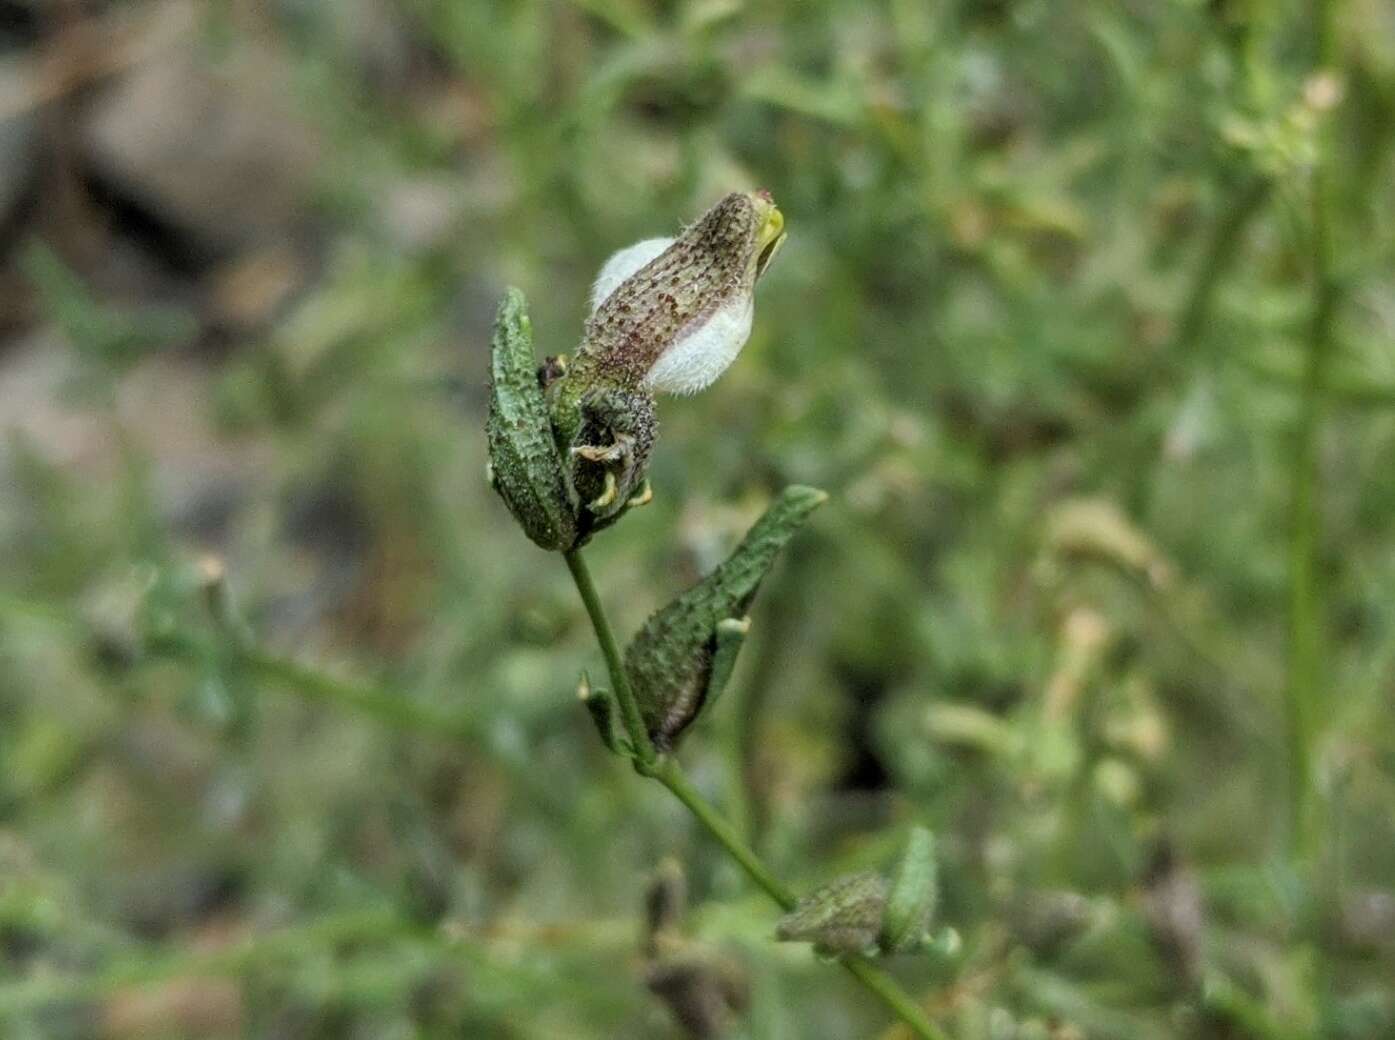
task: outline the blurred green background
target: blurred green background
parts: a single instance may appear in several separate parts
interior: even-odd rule
[[[844,1038],[900,1035],[866,993],[801,947],[771,943],[775,913],[668,796],[607,758],[572,694],[578,672],[601,662],[561,561],[532,547],[482,480],[484,384],[492,309],[508,283],[528,293],[540,355],[575,349],[591,276],[611,250],[677,229],[729,190],[771,189],[791,236],[761,287],[753,339],[726,377],[699,398],[663,400],[652,504],[595,540],[590,563],[622,634],[711,566],[784,483],[813,483],[832,495],[763,590],[734,689],[683,748],[694,778],[794,886],[887,862],[912,820],[938,834],[944,922],[963,937],[956,958],[906,958],[891,967],[954,1038],[1374,1038],[1395,1036],[1395,188],[1395,8],[1386,0],[1046,1],[522,0],[0,1],[0,1035],[9,1038]],[[665,856],[685,865],[690,896],[681,948],[657,954],[642,945],[644,887]]]

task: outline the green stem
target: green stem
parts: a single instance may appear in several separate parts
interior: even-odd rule
[[[1272,181],[1263,175],[1251,174],[1224,190],[1216,218],[1187,291],[1169,348],[1160,354],[1153,383],[1175,383],[1185,370],[1184,363],[1193,358],[1204,339],[1204,331],[1212,313],[1215,297],[1244,240],[1246,231],[1272,190]],[[1155,492],[1156,482],[1143,479],[1152,467],[1139,465],[1129,495],[1129,505],[1138,515],[1146,515],[1151,509],[1149,501]],[[1145,430],[1144,457],[1155,460],[1161,450],[1165,434],[1162,427],[1156,424]]]
[[[1330,235],[1325,162],[1321,153],[1313,170],[1311,192],[1311,273],[1313,297],[1292,472],[1292,522],[1289,551],[1289,669],[1286,700],[1290,771],[1290,843],[1300,859],[1307,860],[1316,848],[1316,816],[1313,803],[1313,751],[1323,707],[1320,703],[1323,647],[1324,610],[1316,560],[1321,539],[1319,472],[1319,438],[1326,402],[1333,343],[1332,328],[1339,292],[1330,257]],[[1329,60],[1331,4],[1317,2],[1315,10],[1318,62]]]
[[[456,960],[487,962],[492,970],[513,970],[514,958],[496,959],[491,946],[498,939],[512,950],[522,936],[503,923],[481,930],[446,929],[410,922],[390,908],[352,910],[273,930],[255,932],[214,950],[193,950],[181,945],[138,949],[116,957],[86,974],[34,973],[30,977],[0,980],[0,1020],[42,1012],[56,1005],[96,1002],[123,992],[186,978],[234,978],[264,966],[302,963],[313,957],[331,954],[350,943],[358,956],[366,955],[368,946],[382,947],[379,956],[402,963],[405,951],[416,950]],[[542,925],[524,933],[529,941],[550,948],[596,951],[630,945],[630,925],[619,920]]]
[[[240,940],[222,949],[210,951],[173,950],[115,963],[92,975],[42,975],[0,985],[0,1019],[37,1010],[61,1002],[96,1001],[131,987],[145,986],[183,977],[211,977],[234,976],[261,962],[302,959],[319,950],[347,940],[361,941],[391,937],[419,937],[417,930],[405,930],[399,916],[380,910],[357,911]]]
[[[793,910],[797,900],[793,892],[770,871],[751,848],[741,838],[735,828],[706,801],[687,778],[676,761],[669,757],[660,765],[655,777],[677,797],[737,862],[754,882],[761,888],[784,910]]]
[[[237,647],[238,660],[249,676],[259,680],[268,687],[281,688],[307,701],[325,703],[352,711],[399,730],[425,733],[437,738],[470,742],[481,747],[478,722],[473,714],[439,706],[378,685],[344,679],[291,659],[267,652],[249,642]],[[514,781],[538,796],[542,805],[552,804],[545,780],[534,769],[516,768],[510,769]],[[190,656],[187,648],[182,656]]]
[[[563,553],[590,618],[607,665],[625,723],[636,749],[636,768],[644,775],[654,777],[675,795],[759,887],[783,910],[792,910],[797,902],[794,892],[774,874],[740,836],[734,827],[698,792],[672,757],[658,758],[650,741],[628,680],[605,612],[579,550]],[[948,1040],[947,1035],[930,1021],[925,1013],[895,980],[862,957],[845,955],[840,962],[849,973],[878,998],[921,1040]]]
[[[1317,571],[1317,553],[1321,538],[1318,443],[1325,401],[1331,342],[1330,326],[1337,296],[1326,263],[1326,221],[1322,202],[1315,197],[1313,209],[1313,259],[1314,297],[1292,472],[1292,525],[1290,537],[1289,596],[1289,671],[1286,702],[1290,753],[1291,837],[1297,852],[1311,851],[1312,749],[1320,710],[1319,699],[1322,658],[1321,636],[1323,611]]]
[[[251,674],[267,683],[284,685],[306,699],[336,704],[356,711],[397,729],[428,732],[454,739],[476,737],[478,728],[473,718],[458,711],[445,710],[431,704],[421,703],[390,690],[338,678],[290,659],[271,654],[254,646],[239,648],[238,655]]]
[[[1222,280],[1244,238],[1244,232],[1271,190],[1272,181],[1263,176],[1250,174],[1224,198],[1219,215],[1189,288],[1171,347],[1165,355],[1171,363],[1179,365],[1187,353],[1195,347],[1211,312],[1213,300]]]
[[[860,955],[844,956],[840,962],[848,972],[892,1010],[913,1033],[924,1040],[948,1040],[948,1034],[929,1021],[923,1010],[902,988],[892,977]]]
[[[657,756],[634,694],[629,684],[618,647],[588,568],[578,548],[563,554],[581,598],[585,606],[606,662],[624,725],[634,750],[637,768],[647,774],[651,772]]]
[[[1389,409],[1395,406],[1395,384],[1372,380],[1358,374],[1337,371],[1328,373],[1325,387],[1327,402],[1354,409]],[[1251,374],[1267,382],[1290,389],[1301,389],[1306,377],[1306,367],[1292,367],[1270,360],[1238,354],[1232,360]]]

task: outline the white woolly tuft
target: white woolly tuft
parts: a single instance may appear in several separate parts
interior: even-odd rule
[[[748,338],[753,326],[754,295],[747,292],[725,304],[698,328],[672,344],[652,366],[645,378],[645,385],[657,391],[682,395],[693,394],[707,387],[735,360]]]
[[[676,240],[672,238],[656,238],[639,242],[612,254],[602,267],[591,289],[590,302],[591,313],[594,313],[610,294],[625,280],[668,248]]]

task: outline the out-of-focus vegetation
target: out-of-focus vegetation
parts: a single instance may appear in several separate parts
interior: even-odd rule
[[[764,591],[733,689],[683,748],[692,776],[799,889],[888,861],[912,820],[936,831],[943,919],[964,939],[959,956],[893,961],[900,978],[954,1038],[1374,1038],[1395,1035],[1395,308],[1395,8],[1382,0],[1105,2],[305,0],[208,3],[0,2],[0,930],[0,1035],[17,1038],[867,1037],[886,1027],[885,1011],[802,948],[771,943],[776,914],[670,799],[613,767],[571,691],[598,656],[560,561],[530,546],[484,483],[482,423],[489,320],[506,283],[526,290],[541,353],[576,346],[590,277],[611,249],[679,227],[726,191],[769,187],[786,214],[791,238],[762,284],[754,337],[736,366],[702,397],[662,402],[654,503],[598,538],[589,555],[623,634],[723,555],[776,489],[797,480],[833,494]],[[685,865],[690,902],[664,943],[642,942],[645,882],[667,856]]]

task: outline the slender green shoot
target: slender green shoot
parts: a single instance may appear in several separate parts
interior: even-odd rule
[[[790,911],[796,904],[796,896],[743,840],[736,829],[695,789],[672,756],[658,757],[647,733],[635,698],[626,676],[620,654],[604,609],[579,549],[563,553],[599,642],[629,737],[635,750],[635,767],[641,774],[657,779],[681,802],[745,872],[782,910]],[[931,1022],[921,1007],[896,981],[861,955],[840,957],[840,964],[922,1040],[948,1040],[948,1035]]]

